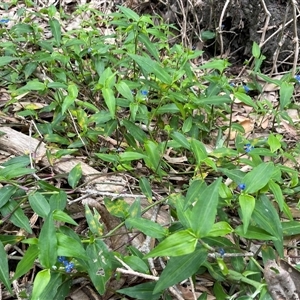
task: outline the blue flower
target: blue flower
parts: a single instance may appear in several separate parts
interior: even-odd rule
[[[87,52],[88,50],[88,53],[90,53],[92,52],[92,48],[88,48]]]
[[[232,87],[235,87],[235,83],[231,82],[228,84]]]
[[[243,87],[246,93],[247,93],[251,90],[250,89],[247,85],[243,85]]]
[[[254,145],[253,147],[250,143],[247,143],[245,146],[245,152],[248,153],[253,149],[254,149]]]
[[[225,253],[225,250],[222,248],[221,249],[220,247],[219,252],[222,257]]]
[[[5,24],[9,22],[9,19],[0,19],[0,23]]]
[[[69,264],[65,266],[65,269],[67,273],[69,273],[73,270],[74,266],[74,263],[70,262],[71,263],[67,263]]]
[[[300,75],[295,75],[294,77],[298,84],[300,84]]]
[[[246,186],[244,183],[242,183],[238,185],[239,189],[241,190],[245,190]]]
[[[68,262],[66,258],[67,257],[62,256],[58,256],[58,258],[57,258],[60,263]]]
[[[149,95],[148,94],[148,91],[146,90],[141,90],[141,94],[145,96]]]

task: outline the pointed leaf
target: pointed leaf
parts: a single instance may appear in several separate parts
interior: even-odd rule
[[[38,192],[34,192],[29,195],[28,199],[32,209],[33,209],[35,213],[44,218],[46,218],[50,212],[50,206],[48,202],[44,196]]]
[[[61,233],[56,233],[57,241],[57,255],[60,256],[72,257],[79,258],[84,260],[88,260],[90,258],[86,256],[82,243],[75,239],[71,237]]]
[[[195,274],[201,265],[206,261],[207,257],[207,251],[201,248],[196,250],[190,254],[178,257],[171,257],[167,264],[166,268],[165,268],[160,276],[159,280],[156,285],[153,293],[157,293],[177,283],[186,279]]]
[[[144,33],[140,33],[139,35],[138,33],[138,40],[145,45],[146,48],[153,57],[158,61],[159,61],[159,53],[157,49],[157,45],[155,43],[151,42],[148,36]]]
[[[277,212],[273,205],[267,197],[266,195],[260,195],[259,199],[257,199],[254,211],[252,217],[256,224],[261,228],[271,234],[278,240],[274,242],[276,249],[281,257],[283,256],[283,235],[282,226]]]
[[[247,229],[249,225],[251,218],[255,205],[255,199],[253,196],[246,194],[242,194],[240,195],[239,196],[239,203],[241,208],[243,225],[244,231],[244,235],[247,231]]]
[[[274,168],[274,164],[271,162],[267,163],[262,163],[260,164],[251,171],[245,175],[243,179],[243,183],[246,186],[245,191],[247,193],[254,193],[258,191],[264,187],[268,183],[271,178],[273,174]]]
[[[48,284],[51,278],[50,269],[45,269],[37,273],[34,280],[32,293],[31,298],[33,300],[38,300],[41,298],[39,298],[41,294],[44,290]]]
[[[129,121],[125,119],[122,122],[123,124],[129,132],[138,142],[143,143],[144,143],[145,140],[147,140],[147,136],[145,132],[136,125]]]
[[[68,178],[68,182],[70,186],[74,189],[78,184],[82,176],[82,172],[81,163],[78,163],[77,165],[73,167],[71,171],[69,173]]]
[[[146,282],[148,283],[144,283],[133,286],[134,287],[125,288],[118,290],[117,291],[117,292],[128,296],[134,299],[145,300],[156,300],[160,299],[161,295],[161,293],[152,294],[156,284],[156,282]]]
[[[191,210],[192,211],[191,220],[191,224],[193,231],[199,239],[200,238],[205,237],[211,231],[212,227],[215,222],[215,218],[217,213],[217,208],[219,200],[219,189],[221,182],[221,178],[219,178],[204,190],[198,198],[194,206]]]
[[[95,235],[101,237],[104,233],[104,226],[100,221],[101,216],[100,215],[96,209],[94,207],[93,209],[94,215],[87,204],[86,206],[85,204],[85,216],[89,226],[89,230]]]
[[[124,6],[118,6],[118,8],[127,18],[132,20],[135,21],[139,21],[140,18],[138,14],[129,8]]]
[[[2,216],[9,216],[12,212],[12,214],[9,219],[14,225],[20,228],[24,228],[27,232],[31,234],[32,232],[29,221],[27,217],[19,206],[19,205],[16,201],[12,200],[10,200],[6,205],[1,208],[0,209]]]
[[[55,210],[53,213],[53,218],[54,220],[62,222],[71,224],[77,226],[78,226],[78,223],[77,223],[72,219],[70,215],[61,210]]]
[[[31,244],[33,245],[29,245],[29,246],[20,262],[18,263],[13,279],[14,280],[19,278],[25,274],[33,267],[34,263],[34,262],[37,258],[39,253],[39,250],[37,245]]]
[[[7,253],[5,252],[3,244],[0,241],[0,280],[4,285],[10,293],[12,293],[11,284],[9,278],[9,273],[8,262]]]
[[[292,95],[293,95],[294,87],[292,83],[289,83],[285,81],[281,83],[280,88],[280,92],[279,90],[280,96],[280,109],[283,110],[291,103]]]
[[[152,191],[149,181],[146,177],[141,177],[139,180],[139,185],[143,194],[146,196],[149,202],[152,202]]]
[[[207,187],[204,181],[202,180],[194,180],[190,185],[188,189],[184,206],[184,210],[190,205],[198,200],[200,193],[204,191],[204,190]]]
[[[154,257],[157,256],[179,256],[191,253],[195,250],[197,243],[197,238],[188,230],[183,230],[174,233],[158,244],[158,246],[156,247],[148,253],[145,257],[146,258]]]
[[[60,22],[56,19],[54,18],[49,20],[49,23],[51,30],[52,33],[56,42],[57,46],[59,46],[61,41],[61,29]]]
[[[40,262],[43,267],[46,268],[50,268],[54,265],[55,265],[57,258],[57,238],[56,238],[54,222],[52,213],[51,215],[50,213],[49,215],[46,219],[41,229],[38,241],[39,251],[40,249],[39,258]]]
[[[272,180],[269,181],[269,186],[274,195],[275,199],[278,204],[280,211],[283,211],[284,203],[284,199],[282,191],[280,186]]]
[[[101,240],[95,240],[94,243],[88,245],[86,251],[86,255],[89,259],[88,260],[89,267],[87,271],[92,281],[95,288],[96,288],[100,295],[104,295],[106,284],[110,278],[112,273],[111,261],[112,257],[111,253],[109,252],[105,243]]]
[[[1,56],[0,59],[0,67],[4,66],[15,60],[19,60],[20,58],[13,57],[9,56]]]
[[[148,57],[141,56],[133,54],[129,54],[130,57],[139,65],[141,69],[143,69],[148,73],[152,73],[163,83],[170,85],[172,84],[172,78],[164,68],[157,62]]]
[[[167,229],[164,228],[159,224],[147,219],[141,218],[127,218],[125,222],[127,228],[131,229],[132,228],[138,229],[146,235],[155,238],[162,238],[166,237],[167,233]]]
[[[197,164],[200,165],[202,161],[208,157],[208,155],[205,147],[203,143],[195,139],[192,139],[190,142],[192,151],[195,156]]]
[[[116,100],[112,89],[110,88],[104,87],[106,88],[102,88],[102,94],[107,107],[110,113],[112,118],[114,119],[115,118],[116,106]]]

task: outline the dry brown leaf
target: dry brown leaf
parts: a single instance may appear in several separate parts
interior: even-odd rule
[[[264,274],[268,289],[273,299],[274,300],[299,300],[300,273],[290,265],[283,261],[280,262],[280,265],[277,264],[275,260],[269,260],[265,265]]]

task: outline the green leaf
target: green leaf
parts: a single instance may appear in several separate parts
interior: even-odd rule
[[[78,163],[77,165],[73,167],[71,171],[69,173],[68,178],[68,182],[70,186],[74,189],[78,184],[82,176],[82,172],[81,163]]]
[[[117,292],[128,296],[134,299],[145,300],[156,300],[160,299],[161,295],[161,293],[152,294],[156,284],[156,282],[147,282],[138,285],[132,286],[134,287],[125,288],[117,290]]]
[[[193,104],[194,103],[198,105],[223,105],[221,104],[232,102],[231,98],[229,96],[223,95],[225,96],[217,95],[211,95],[213,96],[206,97],[202,97],[196,100],[193,100]]]
[[[128,211],[129,216],[133,218],[139,217],[137,218],[141,217],[142,213],[141,215],[141,201],[139,197],[137,197],[131,205]]]
[[[70,215],[66,213],[61,210],[55,210],[53,213],[53,218],[54,220],[62,222],[71,224],[77,226],[78,226],[78,223],[77,223],[73,220]]]
[[[277,212],[273,205],[266,195],[262,194],[256,201],[255,208],[252,217],[256,224],[262,229],[266,231],[278,239],[274,243],[276,249],[281,257],[283,257],[283,237],[282,226]]]
[[[118,8],[127,18],[137,22],[140,18],[139,15],[132,10],[124,6],[117,6]]]
[[[198,201],[199,197],[199,196],[204,190],[207,187],[204,181],[202,180],[194,180],[190,185],[187,191],[185,203],[183,209],[186,210],[188,206],[197,201]]]
[[[252,53],[253,57],[257,59],[259,58],[261,53],[259,45],[255,42],[253,42],[252,49]]]
[[[191,139],[190,143],[191,145],[191,149],[196,159],[197,165],[200,166],[204,159],[205,160],[208,156],[208,155],[205,147],[203,143],[198,140],[194,139]]]
[[[124,120],[123,118],[122,123],[129,132],[138,142],[143,143],[148,138],[145,132],[136,125],[132,123],[132,122],[125,119]]]
[[[57,45],[58,46],[60,46],[61,40],[61,28],[60,23],[57,19],[53,18],[54,19],[50,19],[49,22],[50,28]]]
[[[50,206],[48,202],[44,196],[38,192],[33,192],[35,193],[31,193],[28,197],[29,202],[31,207],[34,211],[36,213],[40,216],[44,218],[46,218],[50,212]]]
[[[94,286],[101,296],[106,292],[105,291],[106,284],[110,278],[112,273],[111,261],[112,259],[111,254],[108,250],[106,244],[101,240],[95,240],[93,243],[88,245],[86,251],[86,255],[89,259],[88,260],[89,267],[87,271],[91,279]]]
[[[32,293],[31,298],[31,300],[39,300],[40,298],[41,293],[42,293],[48,284],[50,280],[51,276],[50,269],[44,269],[46,270],[39,271],[36,275],[34,280]]]
[[[178,107],[175,103],[168,103],[170,104],[166,104],[159,107],[155,112],[156,115],[168,113],[170,114],[174,114],[180,111]]]
[[[191,210],[191,217],[190,221],[194,234],[199,238],[206,237],[212,229],[213,224],[215,223],[215,219],[217,212],[217,208],[219,200],[219,190],[221,182],[221,178],[219,178],[205,189],[198,197],[194,206]]]
[[[231,65],[227,60],[219,59],[213,59],[213,60],[206,63],[199,67],[199,69],[218,69],[221,74],[225,69]]]
[[[96,156],[102,160],[108,162],[114,163],[118,162],[118,156],[116,155],[111,154],[99,153],[95,153]]]
[[[171,138],[179,144],[184,148],[188,150],[190,150],[190,144],[189,142],[183,134],[178,132],[174,132],[171,134]]]
[[[25,168],[15,166],[11,165],[13,166],[8,166],[4,168],[0,169],[0,177],[2,177],[8,180],[26,175],[35,173],[36,170],[35,169]]]
[[[9,274],[8,261],[7,254],[2,243],[0,241],[0,280],[4,285],[8,291],[12,294],[11,283],[10,284]]]
[[[156,43],[151,42],[148,36],[144,33],[139,33],[138,36],[138,40],[145,45],[146,48],[153,57],[158,61],[159,61],[159,52],[158,52]]]
[[[127,228],[131,229],[133,228],[138,230],[142,232],[146,235],[155,238],[162,238],[166,237],[168,231],[159,224],[147,219],[141,218],[127,218],[125,222]]]
[[[116,106],[116,100],[112,89],[104,87],[101,91],[105,102],[107,106],[112,118],[114,119],[115,118]]]
[[[25,236],[17,235],[0,235],[0,240],[4,246],[8,244],[9,244],[13,245],[18,243],[22,241],[24,238],[25,240]]]
[[[50,206],[50,211],[59,210],[63,210],[66,208],[67,200],[67,195],[65,191],[61,190],[57,193],[53,194],[50,198],[49,202]]]
[[[268,141],[267,141],[270,147],[271,152],[273,153],[280,149],[281,147],[281,143],[279,139],[273,134],[271,133],[268,138]]]
[[[195,274],[201,265],[206,261],[207,257],[207,251],[201,248],[200,249],[196,249],[193,253],[186,255],[178,257],[171,257],[167,264],[166,268],[162,272],[153,292],[153,293],[157,293],[173,285],[190,277]]]
[[[244,235],[247,231],[247,229],[249,225],[251,218],[255,205],[255,199],[253,196],[246,194],[240,194],[239,197],[239,202],[241,209],[242,215],[242,219],[244,231]]]
[[[119,217],[124,219],[128,217],[129,204],[124,200],[122,199],[118,199],[113,201],[108,198],[105,198],[104,201],[106,207],[110,214],[111,214],[114,216]]]
[[[116,87],[118,91],[123,97],[127,99],[131,102],[135,101],[134,100],[134,98],[131,90],[127,84],[122,80],[122,81],[117,84]]]
[[[39,251],[40,249],[39,258],[40,262],[43,267],[46,268],[50,268],[54,265],[55,265],[57,258],[57,241],[55,228],[54,223],[53,216],[54,215],[50,214],[49,215],[46,219],[41,229],[38,241]]]
[[[34,80],[35,81],[31,81],[27,82],[25,86],[21,88],[22,90],[33,91],[31,90],[38,91],[44,91],[46,89],[46,85],[44,83]]]
[[[280,97],[279,102],[280,100],[280,109],[283,110],[291,103],[291,100],[293,95],[294,87],[292,83],[289,83],[285,81],[280,84],[280,92],[279,90]]]
[[[74,103],[78,96],[78,89],[77,85],[72,82],[68,85],[68,95],[64,98],[62,106],[62,114],[64,114],[70,106]]]
[[[29,246],[20,262],[18,263],[14,276],[12,280],[18,279],[19,278],[28,272],[34,266],[34,262],[37,258],[39,253],[39,249],[37,245],[31,244],[33,245],[29,245]]]
[[[202,31],[201,34],[201,39],[205,41],[212,39],[214,39],[216,35],[214,32],[210,31]]]
[[[284,201],[284,199],[282,191],[280,186],[272,180],[270,180],[269,183],[269,187],[273,193],[276,201],[278,204],[280,211],[283,211]]]
[[[195,249],[197,244],[197,238],[192,234],[190,230],[183,230],[174,233],[161,242],[152,250],[144,257],[147,258],[158,256],[179,256],[187,254],[194,252]]]
[[[139,160],[144,158],[147,157],[147,156],[143,154],[138,152],[127,151],[120,154],[120,161],[123,162],[135,160]]]
[[[69,145],[70,143],[69,139],[67,137],[63,137],[57,134],[52,134],[53,133],[49,134],[46,134],[45,136],[45,140],[49,142],[56,143],[64,145]]]
[[[152,191],[149,180],[148,181],[147,177],[141,177],[139,180],[139,187],[140,187],[143,194],[147,197],[149,203],[150,202],[151,204],[152,200]]]
[[[104,233],[104,226],[100,221],[101,216],[100,215],[98,211],[94,208],[93,209],[94,215],[87,204],[86,206],[85,204],[85,215],[88,225],[90,231],[95,235],[101,237]]]
[[[48,284],[43,291],[39,298],[40,299],[47,299],[64,300],[65,298],[61,293],[57,294],[59,288],[62,284],[63,280],[62,277],[63,275],[64,274],[56,272],[58,273],[51,272],[51,276],[50,280]]]
[[[244,183],[246,187],[245,189],[245,193],[250,193],[248,194],[254,193],[258,191],[264,187],[266,185],[267,185],[272,176],[274,170],[274,166],[272,162],[268,162],[270,163],[262,163],[260,164],[251,171],[244,176],[242,184],[243,183]]]
[[[208,236],[215,237],[225,236],[226,235],[232,232],[233,232],[233,228],[226,222],[222,221],[220,222],[216,222],[218,223],[213,224],[212,229],[209,231]]]
[[[17,189],[15,186],[6,185],[0,189],[0,208],[6,204],[15,193]]]
[[[19,205],[16,201],[12,200],[11,200],[7,203],[1,208],[0,209],[2,216],[9,216],[12,212],[12,214],[9,219],[14,225],[20,228],[24,228],[27,232],[31,234],[32,232],[29,221],[27,217],[19,206]]]
[[[289,221],[287,222],[283,222],[281,223],[283,231],[284,236],[300,235],[300,222],[298,221]]]
[[[161,163],[161,156],[158,148],[159,148],[157,144],[150,140],[147,140],[145,143],[145,151],[147,155],[147,156],[144,160],[147,166],[153,170],[154,171],[159,173],[160,172],[160,168],[159,167]]]
[[[235,228],[235,233],[239,235],[239,236],[250,240],[254,239],[261,240],[276,240],[278,239],[263,229],[255,226],[249,225],[246,234],[244,231],[244,226],[239,226]]]
[[[163,83],[170,85],[172,84],[172,78],[164,68],[157,62],[148,57],[141,56],[133,54],[127,54],[134,60],[135,60],[138,65],[148,73],[152,73]]]
[[[240,92],[236,91],[235,93],[234,91],[234,96],[239,100],[241,101],[245,104],[252,107],[257,108],[257,104],[254,102],[250,96],[242,92]]]
[[[0,56],[0,67],[4,66],[15,60],[19,60],[20,58],[13,57],[9,56]]]
[[[75,239],[71,237],[61,233],[56,233],[57,243],[57,255],[60,256],[72,257],[79,258],[85,260],[91,259],[90,258],[86,256],[85,251],[82,245],[82,243]]]
[[[144,260],[136,256],[125,256],[123,259],[124,262],[128,265],[135,271],[148,274],[149,273],[149,269],[147,265],[144,261]]]
[[[24,68],[25,79],[27,80],[32,74],[36,69],[38,65],[36,62],[31,62],[27,64]]]

